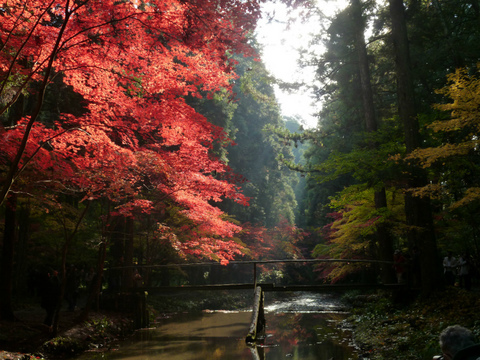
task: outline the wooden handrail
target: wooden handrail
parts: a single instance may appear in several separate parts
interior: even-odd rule
[[[229,264],[236,264],[240,265],[247,264],[260,264],[283,263],[352,263],[374,263],[393,264],[393,261],[374,260],[362,259],[281,259],[277,260],[259,260],[237,261],[230,261]],[[152,265],[136,265],[106,268],[106,270],[111,269],[139,268],[154,268],[177,267],[204,266],[226,266],[216,262],[200,262],[198,263],[168,264]]]

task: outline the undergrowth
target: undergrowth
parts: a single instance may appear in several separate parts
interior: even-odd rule
[[[431,360],[434,355],[440,354],[438,342],[438,336],[442,330],[448,326],[458,324],[468,328],[479,338],[480,332],[480,318],[478,312],[480,305],[480,298],[478,292],[468,292],[462,289],[450,288],[427,298],[411,297],[409,302],[396,302],[394,298],[385,294],[379,293],[368,295],[349,294],[343,298],[352,305],[352,314],[348,320],[354,325],[355,340],[357,344],[370,359],[400,359],[405,360],[412,359]]]

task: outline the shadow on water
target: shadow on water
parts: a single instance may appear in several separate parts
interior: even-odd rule
[[[357,358],[354,346],[351,341],[351,334],[340,326],[347,315],[341,308],[336,300],[325,295],[308,293],[301,293],[291,297],[269,301],[267,295],[265,301],[265,307],[267,327],[264,341],[253,348],[245,345],[245,339],[251,320],[251,311],[207,311],[200,314],[179,314],[166,318],[159,319],[154,328],[137,331],[131,338],[118,344],[116,348],[103,353],[86,353],[77,359],[86,360],[106,359],[143,360],[157,359],[180,360],[213,360],[217,359],[262,360],[292,359],[313,360],[344,360]]]

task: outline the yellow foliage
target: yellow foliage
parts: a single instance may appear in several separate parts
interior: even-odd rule
[[[405,159],[416,159],[420,161],[420,165],[426,168],[431,166],[440,160],[453,156],[461,156],[466,155],[470,151],[477,148],[479,144],[477,138],[480,128],[479,108],[480,110],[480,80],[475,77],[468,74],[467,69],[457,69],[454,73],[447,75],[448,85],[436,92],[452,100],[450,103],[433,105],[435,109],[450,112],[450,119],[435,121],[427,127],[437,132],[452,132],[467,129],[469,130],[464,139],[456,143],[447,143],[439,146],[416,150]]]
[[[445,104],[438,104],[433,107],[439,110],[451,112],[451,119],[446,121],[436,121],[429,126],[435,131],[443,131],[447,132],[459,130],[468,126],[476,130],[477,135],[480,128],[480,124],[478,116],[478,112],[480,103],[480,80],[475,77],[468,74],[467,69],[458,69],[453,73],[447,76],[449,85],[436,92],[451,98],[453,102]]]
[[[412,195],[418,197],[430,197],[431,199],[440,198],[442,197],[444,191],[444,187],[440,184],[427,184],[426,186],[415,188],[409,190]]]
[[[451,117],[447,120],[438,120],[427,126],[435,132],[454,133],[451,138],[456,139],[456,143],[444,143],[436,147],[417,149],[407,156],[406,160],[415,160],[420,167],[427,168],[431,167],[435,164],[445,165],[448,161],[451,165],[454,160],[479,150],[480,116],[480,79],[469,74],[467,69],[457,69],[454,73],[447,75],[448,85],[436,92],[452,100],[448,103],[433,105],[436,110],[449,112]],[[443,196],[449,196],[448,182],[443,184],[440,179],[439,184],[430,184],[412,191],[413,195],[423,197],[439,198]],[[477,188],[472,188],[466,190],[463,198],[452,205],[452,207],[459,207],[476,200],[480,200]]]
[[[421,162],[418,164],[424,168],[430,167],[435,163],[439,161],[440,159],[444,159],[453,156],[458,156],[467,155],[468,153],[478,142],[470,141],[457,144],[445,144],[438,147],[423,148],[419,148],[410,153],[405,159],[417,159]]]
[[[472,187],[472,188],[467,189],[463,198],[451,205],[451,208],[455,208],[467,205],[471,202],[475,201],[480,200],[480,188],[476,187]]]
[[[328,244],[318,244],[315,250],[316,254],[338,259],[365,259],[372,258],[375,254],[371,252],[377,246],[375,234],[379,223],[389,222],[389,230],[401,232],[399,225],[403,220],[403,195],[394,190],[387,191],[389,199],[389,209],[375,209],[374,198],[374,190],[363,188],[359,186],[352,186],[347,188],[338,196],[331,200],[331,207],[335,209],[337,214],[341,215],[332,224]],[[334,281],[369,265],[343,262],[331,267],[328,276],[329,280]]]

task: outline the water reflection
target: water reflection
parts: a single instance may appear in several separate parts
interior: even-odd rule
[[[117,348],[104,353],[88,353],[83,355],[78,359],[87,360],[105,359],[142,360],[158,359],[179,360],[213,360],[218,359],[263,360],[292,359],[311,360],[346,360],[356,358],[354,349],[350,343],[351,335],[337,326],[345,318],[346,314],[332,310],[327,310],[331,304],[326,307],[322,306],[310,297],[301,296],[292,301],[269,302],[266,297],[266,336],[263,342],[255,347],[248,347],[245,343],[245,337],[250,324],[251,312],[236,312],[214,311],[197,314],[178,314],[169,318],[159,319],[156,328],[138,331],[132,338],[119,344]]]

